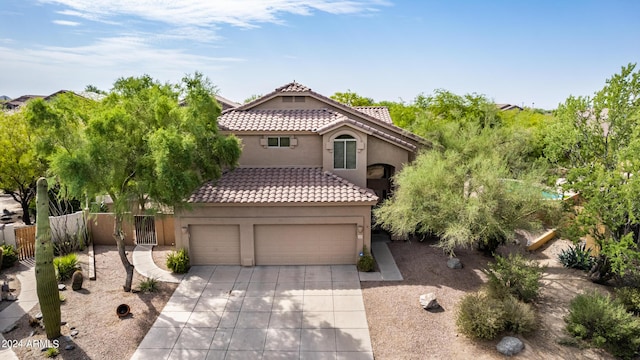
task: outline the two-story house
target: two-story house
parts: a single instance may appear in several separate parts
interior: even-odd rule
[[[175,211],[176,247],[187,247],[193,265],[296,265],[355,264],[364,245],[370,249],[371,233],[371,208],[391,192],[391,177],[407,163],[413,160],[419,148],[429,144],[423,139],[393,125],[387,109],[383,107],[349,107],[317,93],[294,81],[247,104],[225,110],[217,120],[221,132],[236,135],[242,142],[242,154],[237,168],[224,174],[215,182],[204,183],[188,200],[189,206]]]

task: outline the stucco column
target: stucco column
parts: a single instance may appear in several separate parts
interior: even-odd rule
[[[240,226],[240,257],[242,266],[255,266],[255,257],[254,234],[254,223],[241,223]]]

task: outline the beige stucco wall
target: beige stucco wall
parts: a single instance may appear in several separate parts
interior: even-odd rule
[[[235,135],[241,139],[243,148],[239,163],[240,166],[256,166],[260,167],[273,166],[295,166],[318,167],[322,166],[322,138],[316,134],[303,135],[286,133],[274,133],[267,135],[259,135],[237,134]],[[289,147],[284,147],[272,148],[264,146],[264,139],[270,136],[289,136],[292,140],[295,139],[297,144]]]
[[[368,140],[367,153],[367,165],[380,164],[388,164],[394,166],[396,173],[400,171],[404,165],[408,163],[410,152],[407,150],[372,136],[370,136]]]
[[[367,134],[355,130],[347,126],[343,126],[322,136],[323,150],[323,170],[331,172],[347,180],[360,187],[366,188],[366,178],[368,138]],[[349,135],[355,138],[357,142],[356,165],[356,169],[334,169],[333,158],[333,140],[339,135]]]
[[[115,245],[115,240],[113,236],[115,218],[113,213],[92,213],[88,215],[87,228],[94,245]],[[164,215],[160,214],[155,217],[156,237],[159,246],[165,245],[170,246],[175,244],[175,228],[173,215]],[[123,230],[125,237],[125,245],[129,246],[134,245],[134,237],[133,230],[132,219],[129,215],[123,222]]]
[[[320,206],[252,206],[208,204],[196,204],[190,210],[176,209],[175,228],[176,248],[189,248],[189,225],[239,224],[240,232],[241,260],[243,266],[253,266],[255,262],[255,226],[268,224],[275,225],[314,224],[354,224],[356,231],[354,235],[357,250],[354,254],[353,263],[357,262],[358,254],[365,244],[370,249],[371,233],[371,205],[366,204],[345,206],[330,205]],[[331,237],[332,233],[327,233],[326,237]]]
[[[282,97],[276,97],[270,100],[251,108],[254,109],[270,109],[268,110],[277,109],[318,109],[327,108],[326,104],[306,95],[305,98],[305,102],[283,102]]]

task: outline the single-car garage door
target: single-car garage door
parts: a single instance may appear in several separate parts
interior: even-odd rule
[[[338,264],[355,264],[358,251],[356,247],[356,224],[319,224],[279,225],[256,225],[254,234],[255,246],[255,255],[256,265],[315,265]]]
[[[190,249],[189,254],[192,265],[240,265],[240,248],[239,225],[189,225],[190,235],[189,245]]]

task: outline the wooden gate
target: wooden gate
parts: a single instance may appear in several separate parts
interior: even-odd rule
[[[135,239],[135,243],[139,245],[157,245],[157,239],[155,225],[155,219],[153,215],[134,215],[135,234],[134,235]]]
[[[15,235],[16,245],[18,252],[19,260],[22,260],[34,257],[35,255],[35,235],[36,225],[26,226],[28,227],[15,228]]]

